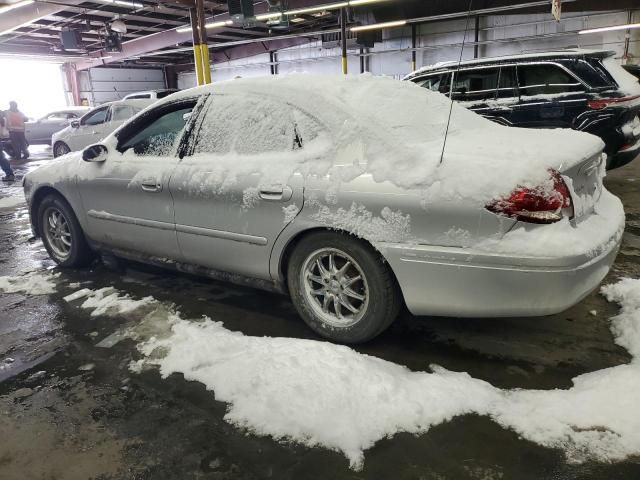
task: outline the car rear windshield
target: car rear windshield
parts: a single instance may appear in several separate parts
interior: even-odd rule
[[[591,88],[601,89],[610,88],[615,88],[617,84],[601,62],[601,59],[592,57],[583,57],[570,62],[564,63],[564,65],[586,82]]]

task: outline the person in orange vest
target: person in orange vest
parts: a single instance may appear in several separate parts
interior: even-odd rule
[[[9,131],[10,138],[14,151],[15,158],[17,159],[21,158],[26,159],[29,157],[28,146],[25,135],[25,123],[28,119],[23,113],[18,110],[17,104],[14,100],[9,103],[10,109],[6,113],[6,126]]]
[[[9,162],[5,156],[3,149],[3,146],[0,142],[0,168],[4,171],[5,175],[2,179],[2,181],[9,182],[15,181],[15,176],[13,171]],[[0,137],[2,137],[3,130],[5,130],[5,123],[4,113],[0,110]]]

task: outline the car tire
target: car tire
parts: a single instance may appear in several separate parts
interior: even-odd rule
[[[96,256],[89,246],[83,231],[70,205],[61,196],[54,194],[49,194],[41,201],[38,207],[38,218],[40,234],[44,245],[51,258],[61,267],[82,267],[90,265]]]
[[[69,147],[66,143],[62,142],[56,142],[53,148],[53,152],[54,158],[56,158],[66,154],[70,152],[71,151]]]
[[[303,238],[296,246],[292,253],[287,266],[287,276],[290,295],[297,311],[310,328],[320,335],[332,341],[348,344],[355,344],[368,341],[386,330],[397,317],[402,304],[401,295],[391,269],[381,256],[368,244],[349,235],[332,232],[320,232]]]

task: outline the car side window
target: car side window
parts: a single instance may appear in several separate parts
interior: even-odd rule
[[[460,101],[472,101],[491,100],[495,98],[498,85],[499,69],[498,67],[464,70],[455,73],[454,77],[453,92],[453,99]]]
[[[52,121],[61,121],[66,120],[66,115],[62,112],[55,112],[50,114],[45,117],[45,120]]]
[[[302,147],[303,142],[312,140],[317,134],[309,124],[297,126],[297,122],[293,107],[274,101],[257,98],[236,97],[232,95],[220,95],[213,97],[195,141],[193,154],[206,153],[247,155],[272,152],[285,152]]]
[[[151,98],[151,94],[139,94],[137,95],[130,95],[125,98],[129,99],[149,99]]]
[[[516,69],[515,66],[502,66],[500,70],[498,87],[498,91],[497,98],[513,98],[518,96],[516,73]]]
[[[184,103],[163,109],[147,118],[143,118],[141,124],[133,125],[129,136],[120,140],[118,150],[123,153],[129,151],[139,156],[169,156],[175,149],[196,102],[193,102]]]
[[[415,83],[420,86],[428,89],[432,91],[439,92],[442,81],[443,74],[437,74],[426,77],[423,77],[416,81]]]
[[[584,87],[578,80],[557,65],[549,64],[534,64],[532,65],[518,65],[517,69],[518,83],[521,96],[543,95],[583,91]]]
[[[109,107],[105,106],[91,112],[84,117],[81,121],[81,125],[96,125],[101,124],[105,122],[107,118]]]
[[[111,121],[120,121],[127,120],[135,114],[135,110],[131,106],[125,105],[114,105],[112,108]]]

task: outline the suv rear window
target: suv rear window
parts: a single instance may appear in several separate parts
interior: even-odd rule
[[[460,101],[472,101],[489,100],[495,98],[498,86],[499,68],[493,67],[480,69],[462,70],[454,75],[453,94],[454,99]]]
[[[518,82],[521,96],[527,96],[553,94],[582,91],[584,90],[584,86],[575,78],[557,65],[547,64],[534,64],[532,65],[518,65],[517,70]]]

